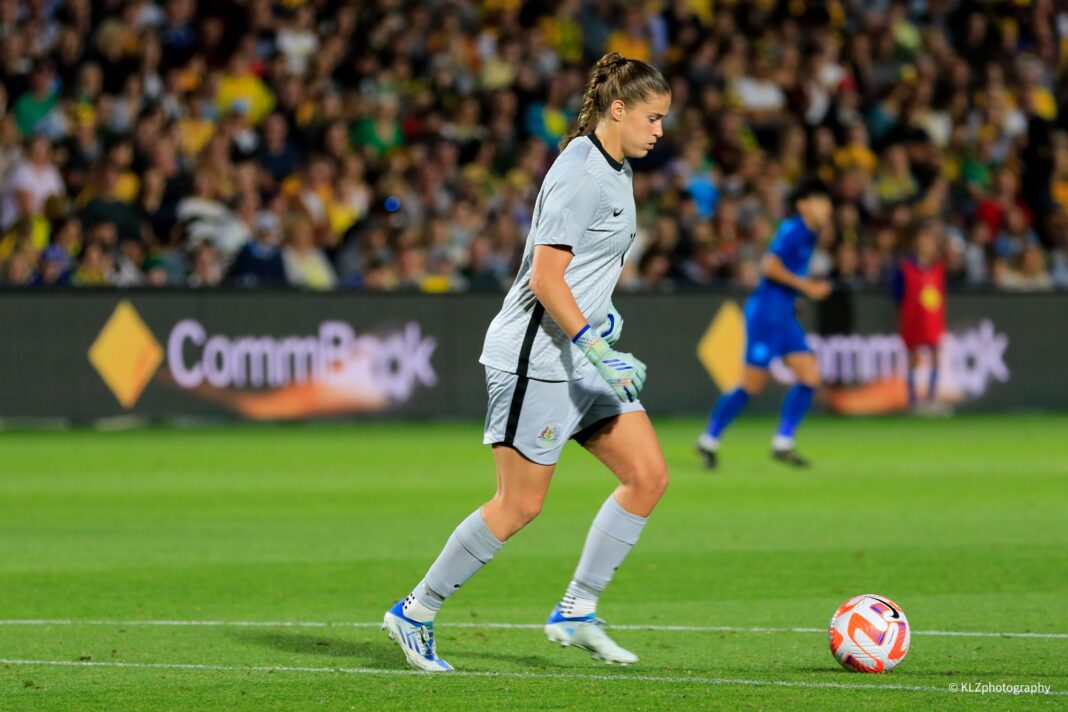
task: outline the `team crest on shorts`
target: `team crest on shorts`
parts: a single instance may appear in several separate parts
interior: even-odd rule
[[[545,427],[537,439],[544,444],[550,445],[558,442],[560,431],[559,426],[555,424],[550,424]]]

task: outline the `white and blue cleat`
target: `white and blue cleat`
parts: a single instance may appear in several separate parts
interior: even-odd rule
[[[576,647],[590,652],[594,659],[601,660],[609,664],[630,665],[638,662],[638,656],[615,643],[605,632],[606,623],[594,615],[577,618],[567,618],[562,616],[558,605],[553,611],[543,629],[551,643],[558,643],[565,647]]]
[[[436,654],[433,622],[421,623],[405,617],[403,610],[404,598],[386,612],[382,626],[392,640],[399,645],[405,656],[407,663],[413,668],[426,672],[451,672],[455,669]]]

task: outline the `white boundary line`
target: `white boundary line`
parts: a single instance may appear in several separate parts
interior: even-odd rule
[[[63,619],[11,619],[0,621],[0,626],[131,626],[196,627],[281,627],[304,628],[380,628],[381,622],[259,621],[181,620],[85,620]],[[827,628],[791,627],[682,626],[674,625],[610,625],[614,630],[636,630],[686,632],[787,633],[826,633]],[[912,631],[912,635],[951,637],[1068,639],[1068,633],[953,631],[930,630],[926,631]],[[476,622],[451,622],[443,625],[447,628],[506,629],[541,630],[543,624]]]
[[[485,671],[456,671],[442,676],[445,680],[452,677],[550,680],[579,680],[613,682],[645,682],[675,684],[697,684],[727,686],[773,687],[858,690],[889,690],[919,692],[954,693],[948,684],[944,687],[892,684],[867,684],[723,678],[702,676],[684,677],[621,674],[605,675],[570,673],[493,672]],[[200,664],[73,661],[12,659],[0,659],[0,665],[99,668],[156,669],[235,672],[280,672],[377,676],[424,676],[428,674],[416,670],[328,667],[266,666],[243,666]],[[1051,691],[1045,695],[1068,696],[1068,691]]]

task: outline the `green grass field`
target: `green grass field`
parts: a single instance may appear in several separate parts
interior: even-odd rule
[[[507,544],[495,561],[449,602],[439,617],[439,651],[462,673],[433,677],[406,671],[400,653],[377,627],[384,610],[419,579],[455,525],[493,491],[493,467],[478,424],[360,424],[109,432],[0,432],[0,710],[315,709],[932,709],[1011,708],[1026,702],[1009,694],[952,693],[950,684],[1048,684],[1053,694],[1027,698],[1031,705],[1068,707],[1068,416],[975,417],[941,421],[812,419],[803,432],[803,450],[818,463],[810,472],[787,471],[766,457],[771,420],[743,417],[727,442],[720,473],[704,473],[691,452],[698,421],[657,422],[672,474],[671,488],[599,606],[620,642],[643,657],[633,668],[607,667],[579,651],[549,646],[539,627],[570,578],[591,518],[614,484],[610,475],[573,443],[565,453],[541,517]],[[845,672],[830,656],[824,629],[837,604],[865,591],[890,596],[904,608],[913,626],[912,650],[897,671],[881,676]],[[673,624],[701,630],[666,631]]]

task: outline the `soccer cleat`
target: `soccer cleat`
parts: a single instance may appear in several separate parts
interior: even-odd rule
[[[606,623],[592,614],[579,618],[567,618],[562,616],[558,605],[553,611],[544,627],[548,640],[552,643],[559,643],[564,647],[573,646],[590,652],[594,659],[602,660],[609,664],[630,665],[638,662],[638,656],[615,643],[605,632]]]
[[[771,453],[773,459],[788,465],[798,468],[806,468],[810,466],[810,462],[799,454],[795,449],[791,448],[785,449],[773,449]]]
[[[404,653],[408,664],[415,669],[427,672],[451,672],[454,668],[436,655],[433,622],[420,623],[407,618],[403,612],[403,599],[395,604],[384,616],[382,627],[393,641],[398,644]]]
[[[710,446],[710,437],[706,434],[702,434],[699,438],[696,445],[697,450],[703,461],[707,469],[715,470],[718,466],[717,449]]]

